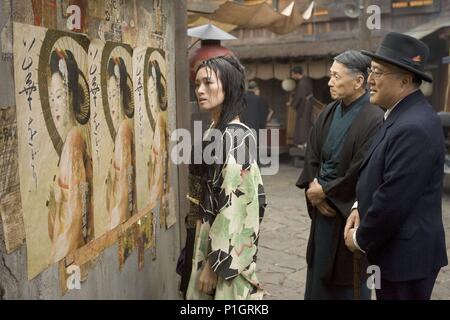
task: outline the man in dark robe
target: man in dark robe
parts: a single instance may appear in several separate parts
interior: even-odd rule
[[[240,120],[251,129],[255,131],[255,135],[257,139],[257,146],[259,150],[259,129],[266,129],[266,124],[269,112],[269,108],[265,102],[260,96],[260,90],[258,84],[254,81],[250,81],[248,85],[247,91],[244,96],[245,102],[246,104],[240,115]],[[260,166],[259,151],[257,154],[257,161]]]
[[[311,126],[312,101],[313,93],[312,83],[311,79],[305,76],[302,67],[296,66],[291,69],[291,78],[297,81],[296,89],[292,101],[288,103],[288,107],[291,106],[296,110],[296,118],[294,131],[293,142],[296,147],[305,148]]]
[[[305,165],[297,184],[299,188],[305,189],[308,212],[312,220],[307,252],[307,260],[308,266],[305,299],[370,299],[370,291],[366,285],[367,271],[367,261],[364,255],[355,256],[346,248],[343,236],[345,224],[355,200],[355,189],[359,167],[372,140],[382,123],[383,113],[379,107],[370,104],[369,94],[366,90],[367,68],[370,64],[370,59],[356,51],[347,51],[334,58],[334,63],[330,69],[331,75],[329,85],[331,95],[335,101],[326,106],[319,116],[310,134],[305,157]]]
[[[247,91],[244,97],[246,105],[240,116],[242,122],[247,125],[251,129],[255,129],[257,137],[260,129],[266,129],[266,123],[269,111],[268,107],[264,100],[260,96],[260,90],[258,84],[254,81],[250,81],[248,85]]]

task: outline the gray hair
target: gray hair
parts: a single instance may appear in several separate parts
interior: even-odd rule
[[[348,50],[334,57],[334,60],[346,66],[352,73],[357,74],[362,74],[364,78],[364,83],[367,83],[368,74],[367,70],[370,66],[371,62],[371,58],[370,58],[355,50]]]

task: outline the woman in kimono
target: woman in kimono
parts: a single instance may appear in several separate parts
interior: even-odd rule
[[[92,210],[90,198],[90,182],[92,178],[92,164],[85,141],[85,135],[81,127],[87,123],[90,115],[89,106],[89,95],[86,81],[79,69],[73,54],[70,50],[56,49],[50,55],[48,88],[49,92],[48,100],[52,118],[56,131],[64,141],[61,151],[57,172],[53,181],[48,202],[49,213],[48,218],[48,230],[51,243],[51,251],[49,259],[49,263],[57,262],[89,241],[93,236],[93,227]]]
[[[199,213],[196,222],[196,231],[193,251],[192,266],[186,299],[262,299],[263,291],[256,275],[256,257],[260,226],[266,204],[261,175],[256,160],[256,139],[251,130],[240,122],[239,115],[244,107],[245,77],[244,69],[235,57],[216,57],[202,63],[196,73],[196,94],[200,107],[210,113],[213,121],[210,128],[205,134],[205,141],[209,141],[213,135],[215,139],[206,145],[204,155],[210,150],[211,158],[204,158],[203,171],[201,175],[201,196],[199,200],[190,197],[191,201],[198,203]]]
[[[134,106],[132,98],[132,85],[123,59],[119,57],[111,57],[107,66],[108,78],[107,86],[108,100],[112,120],[116,134],[114,144],[114,151],[110,170],[107,180],[107,193],[106,197],[109,216],[109,230],[126,221],[131,216],[133,208],[133,185],[134,177],[133,154],[133,124],[132,119],[134,112]]]

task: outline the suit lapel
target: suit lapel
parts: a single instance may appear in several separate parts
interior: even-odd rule
[[[376,148],[381,142],[384,138],[386,134],[386,132],[389,126],[392,125],[392,122],[388,124],[385,120],[383,124],[381,127],[375,137],[363,161],[360,168],[360,172],[363,169],[369,160],[372,154]]]

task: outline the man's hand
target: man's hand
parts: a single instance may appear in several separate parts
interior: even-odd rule
[[[353,239],[353,235],[356,230],[355,228],[350,228],[352,229],[348,230],[347,235],[345,238],[345,243],[348,249],[352,252],[359,251],[357,247],[355,245]]]
[[[318,209],[321,214],[327,217],[333,217],[336,215],[336,211],[330,206],[328,204],[325,199],[323,201],[317,204],[316,207]]]
[[[309,184],[309,187],[306,193],[306,195],[308,199],[311,203],[312,205],[317,207],[318,204],[324,201],[326,197],[322,187],[315,177],[315,179]]]
[[[216,274],[211,268],[207,259],[206,262],[202,271],[199,278],[199,283],[198,283],[200,291],[201,291],[207,294],[211,294],[216,287],[217,283],[217,278],[218,278]]]
[[[347,237],[347,235],[350,229],[359,227],[360,222],[359,213],[358,209],[353,209],[347,219],[346,224],[344,230],[344,239],[348,238]]]

